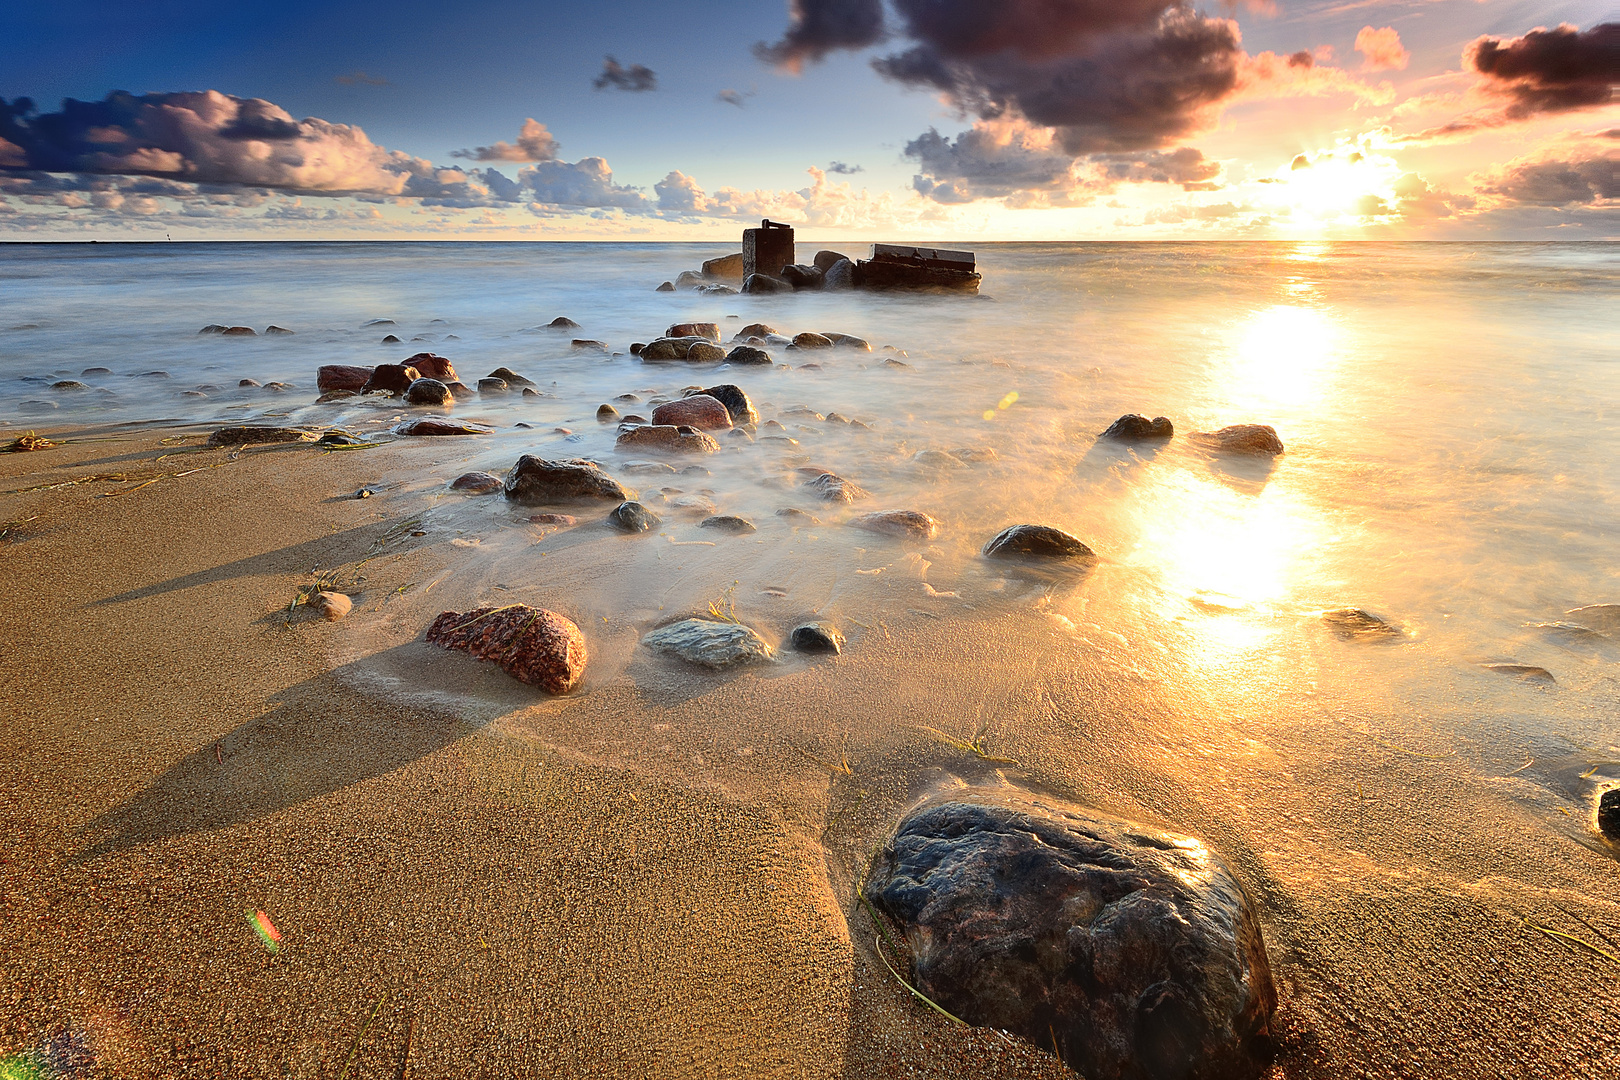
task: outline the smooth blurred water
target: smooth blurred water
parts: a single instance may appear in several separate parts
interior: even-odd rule
[[[1539,628],[1579,605],[1620,602],[1620,333],[1620,248],[1610,244],[1015,244],[978,247],[986,299],[830,294],[713,297],[654,293],[655,285],[726,250],[709,244],[294,244],[0,246],[0,415],[13,429],[129,419],[266,420],[382,431],[410,410],[374,402],[313,405],[317,365],[393,363],[424,349],[450,358],[468,383],[502,364],[535,380],[545,397],[458,401],[454,414],[495,424],[497,434],[444,448],[445,467],[505,469],[519,453],[596,458],[666,513],[665,541],[709,543],[677,500],[694,495],[761,523],[756,538],[688,552],[679,589],[656,548],[613,548],[618,572],[601,584],[600,606],[662,609],[739,584],[738,597],[790,578],[853,611],[856,569],[922,579],[916,602],[975,610],[1010,595],[976,555],[985,538],[1012,521],[1048,521],[1080,534],[1105,560],[1080,587],[1026,595],[1060,628],[1118,650],[1132,672],[1178,671],[1197,692],[1250,705],[1285,692],[1361,700],[1374,687],[1393,722],[1459,733],[1489,716],[1493,754],[1549,737],[1588,747],[1613,740],[1620,700],[1615,639]],[[630,474],[612,427],[594,422],[597,405],[627,391],[647,398],[736,381],[798,444],[726,437],[703,477]],[[908,368],[885,365],[882,354],[777,352],[775,369],[641,364],[627,348],[685,320],[769,323],[785,333],[838,330],[906,351]],[[1236,423],[1273,424],[1288,449],[1273,465],[1209,456],[1181,435]],[[946,523],[938,540],[917,550],[836,525],[850,514],[893,506],[924,510]],[[1345,605],[1381,612],[1410,631],[1402,644],[1379,649],[1340,642],[1325,632],[1316,613]],[[1124,412],[1170,416],[1179,438],[1157,452],[1099,445],[1094,436]],[[496,498],[456,508],[463,529],[488,531],[490,558],[528,558],[532,535],[511,547],[512,509]],[[806,466],[851,476],[874,496],[851,509],[820,507],[798,484]],[[943,470],[914,462],[919,450],[992,448],[998,460]],[[568,335],[535,329],[562,314],[614,350],[611,358],[571,351]],[[1558,678],[1553,686],[1524,683],[1480,668],[1486,660],[1543,665]],[[205,323],[286,326],[293,336],[198,337]],[[789,413],[799,405],[864,421],[867,431]],[[824,518],[819,532],[774,517],[791,504]],[[286,392],[236,388],[240,378],[292,383]],[[440,491],[449,473],[400,481]],[[91,390],[52,391],[58,378],[82,379]]]

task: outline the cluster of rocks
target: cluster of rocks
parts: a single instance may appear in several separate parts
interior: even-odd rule
[[[1226,427],[1214,432],[1195,433],[1190,437],[1199,445],[1220,453],[1274,456],[1284,453],[1284,447],[1274,428],[1268,425],[1241,424]],[[1123,415],[1098,436],[1102,439],[1127,443],[1151,443],[1169,441],[1175,434],[1173,422],[1162,416],[1150,419],[1135,413]]]
[[[655,292],[689,290],[712,295],[785,293],[806,290],[842,291],[860,288],[883,290],[920,290],[977,293],[981,279],[971,252],[881,244],[874,244],[871,259],[857,261],[837,251],[819,250],[809,264],[796,261],[793,228],[766,219],[759,228],[744,230],[742,251],[704,262],[699,271],[685,270],[673,281],[662,282]]]
[[[241,336],[257,336],[257,332],[253,328],[246,326],[229,326],[218,324],[210,324],[205,326],[198,331],[200,335]],[[267,335],[289,335],[295,333],[292,330],[271,324],[262,332]]]
[[[822,333],[802,332],[790,338],[766,323],[750,323],[737,332],[728,344],[724,344],[719,326],[714,323],[677,323],[668,327],[663,335],[648,342],[633,342],[629,352],[644,362],[728,363],[737,366],[770,366],[776,363],[768,348],[776,348],[796,352],[839,348],[868,353],[872,351],[870,343],[857,336],[834,332]]]

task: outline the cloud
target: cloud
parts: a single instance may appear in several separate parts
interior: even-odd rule
[[[601,157],[586,157],[575,163],[554,160],[542,162],[520,170],[517,181],[520,188],[527,189],[527,196],[532,202],[567,207],[613,208],[635,211],[649,211],[652,207],[646,196],[636,187],[615,184],[609,164]]]
[[[558,143],[544,125],[529,117],[524,122],[515,143],[498,142],[493,145],[453,151],[452,157],[484,161],[532,162],[552,160],[556,157]]]
[[[388,79],[378,76],[373,76],[362,70],[357,70],[352,72],[335,76],[334,81],[342,85],[354,85],[385,86],[390,85]]]
[[[747,99],[755,96],[757,90],[751,89],[745,92],[729,88],[720,91],[716,96],[716,100],[720,102],[730,104],[738,108],[745,108]]]
[[[1392,27],[1376,28],[1368,25],[1359,30],[1353,48],[1364,55],[1363,69],[1368,71],[1391,70],[1404,70],[1408,64],[1410,55],[1401,42],[1398,32]]]
[[[1620,199],[1620,182],[1613,157],[1601,148],[1594,148],[1569,156],[1542,156],[1510,162],[1484,180],[1477,189],[1483,194],[1494,195],[1514,203],[1554,207],[1573,206]]]
[[[755,45],[754,52],[761,60],[785,70],[798,73],[806,61],[818,61],[834,50],[863,48],[878,43],[886,37],[882,0],[790,0],[790,25],[782,39],[772,45],[762,42]]]
[[[813,167],[806,170],[813,180],[810,186],[792,191],[757,189],[748,192],[726,186],[709,194],[694,178],[675,170],[654,186],[658,206],[666,218],[727,218],[750,222],[765,217],[810,227],[835,229],[897,228],[915,222],[924,216],[921,204],[901,205],[887,192],[874,197],[866,190],[855,191],[850,184],[829,182],[824,171]]]
[[[863,172],[864,168],[860,164],[853,165],[849,165],[842,162],[835,161],[830,163],[826,171],[829,173],[843,175],[851,175]]]
[[[604,58],[603,72],[593,80],[593,86],[600,91],[610,87],[629,92],[647,92],[657,89],[657,76],[652,70],[642,64],[635,64],[627,68],[623,67],[614,56],[609,55]]]
[[[1613,99],[1613,86],[1620,81],[1620,23],[1603,23],[1584,32],[1567,23],[1550,30],[1539,27],[1513,40],[1482,36],[1469,44],[1463,55],[1465,66],[1481,74],[1485,88],[1511,100],[1505,111],[1507,119],[1518,120],[1542,113],[1562,112],[1606,105]]]

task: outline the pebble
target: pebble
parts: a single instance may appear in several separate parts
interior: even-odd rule
[[[314,608],[328,621],[337,621],[346,616],[352,608],[352,599],[347,595],[339,592],[323,591],[316,594],[313,603]]]
[[[404,422],[393,429],[394,434],[404,436],[426,437],[492,434],[492,429],[479,425],[454,421],[446,417],[425,417]]]
[[[638,502],[626,501],[617,506],[608,516],[609,524],[625,532],[638,533],[650,531],[661,523],[661,517]]]
[[[522,455],[510,471],[505,486],[505,494],[508,499],[521,504],[540,504],[581,499],[628,500],[634,496],[594,463],[581,460],[548,460],[529,455]]]
[[[851,526],[868,531],[922,541],[932,540],[938,535],[940,522],[925,513],[904,509],[873,512],[856,517],[849,522]]]
[[[1086,544],[1071,534],[1051,526],[1031,524],[1022,524],[1009,527],[1000,532],[985,545],[982,553],[987,557],[1001,559],[1019,559],[1066,560],[1095,558],[1095,554]]]
[[[700,524],[701,528],[715,529],[738,535],[753,533],[757,531],[756,525],[748,519],[737,515],[719,515],[706,518]]]
[[[1194,438],[1220,452],[1269,455],[1275,456],[1284,453],[1284,447],[1274,428],[1268,425],[1241,424],[1228,426],[1212,433],[1198,433]]]
[[[752,629],[738,623],[713,621],[704,619],[687,619],[653,630],[642,639],[642,643],[650,648],[692,663],[718,670],[770,661],[774,655],[768,643]]]
[[[790,642],[793,648],[801,652],[839,654],[845,643],[845,637],[832,625],[824,622],[813,622],[800,625],[791,632]]]
[[[504,485],[504,479],[488,472],[476,471],[463,474],[451,482],[450,488],[476,495],[487,495],[502,489]]]
[[[442,406],[452,403],[452,396],[449,389],[444,383],[432,378],[420,378],[412,382],[406,391],[405,398],[407,402],[414,405]]]

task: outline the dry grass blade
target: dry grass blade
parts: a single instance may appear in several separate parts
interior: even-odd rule
[[[946,1018],[960,1025],[967,1026],[965,1021],[951,1013],[919,990],[904,978],[884,954],[881,942],[874,937],[874,948],[884,965],[897,982],[919,1001]]]
[[[367,1019],[357,1035],[342,1069],[338,1075],[338,1080],[345,1080],[364,1040],[375,1020],[382,1005],[389,998],[389,992],[385,991],[373,1007]]]
[[[328,453],[361,450],[373,448],[384,445],[380,442],[361,442],[348,444],[328,444],[323,447],[323,452]]]
[[[1620,761],[1601,761],[1594,763],[1584,772],[1579,777],[1584,779],[1590,778],[1600,769],[1616,766],[1620,766]]]
[[[60,444],[38,435],[32,429],[14,439],[4,447],[4,452],[24,452],[37,451],[52,448]]]
[[[721,595],[718,599],[708,602],[707,609],[710,617],[716,621],[740,624],[735,612],[734,594],[739,583],[735,580]]]
[[[0,522],[0,541],[16,540],[29,524],[38,519],[39,515],[35,514],[27,518],[4,522]]]
[[[1554,939],[1574,944],[1598,956],[1620,965],[1620,956],[1599,947],[1581,938],[1525,920],[1524,927]]]
[[[971,740],[964,740],[950,735],[936,728],[919,724],[919,729],[931,733],[953,747],[976,756],[982,760],[995,764],[1019,765],[1018,760],[991,755],[986,748],[985,736],[983,732],[976,733]]]

